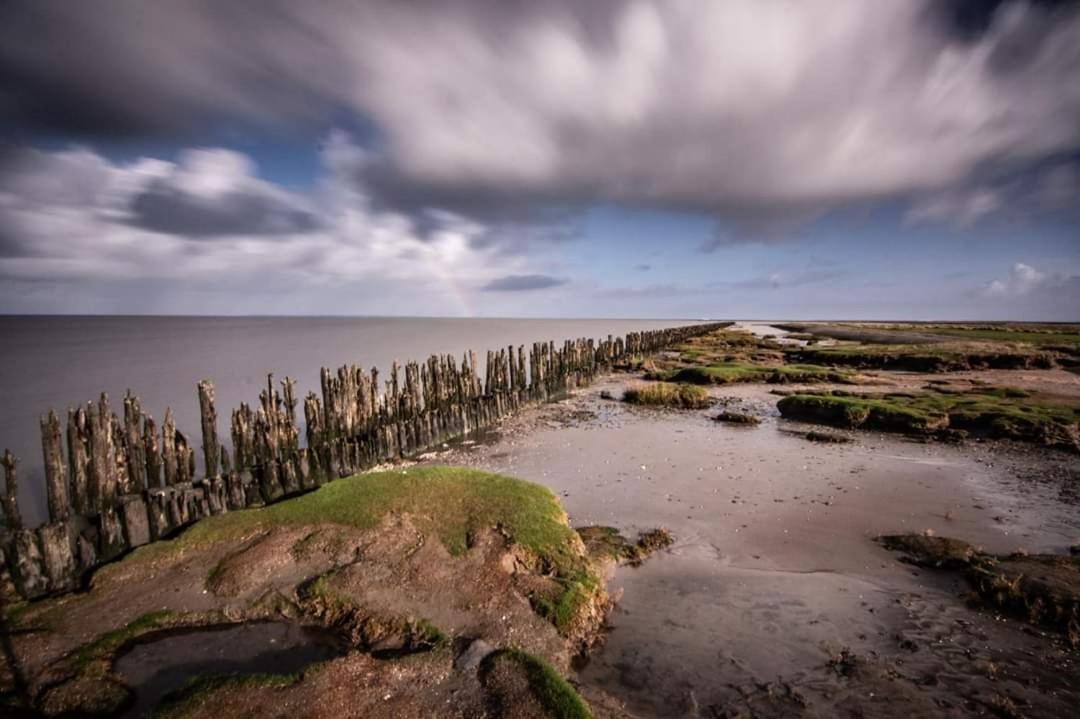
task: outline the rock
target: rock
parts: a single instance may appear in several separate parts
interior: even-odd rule
[[[476,671],[480,664],[484,659],[495,651],[495,648],[485,641],[481,639],[476,639],[455,659],[454,666],[457,671]]]

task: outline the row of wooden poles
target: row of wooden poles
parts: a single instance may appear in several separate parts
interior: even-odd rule
[[[468,352],[459,366],[450,355],[433,355],[425,363],[394,364],[382,389],[377,368],[367,372],[355,365],[321,370],[321,396],[309,392],[302,405],[306,445],[302,447],[294,380],[286,377],[277,388],[270,377],[256,407],[243,404],[231,413],[232,456],[219,438],[213,386],[208,380],[198,383],[204,473],[196,478],[195,448],[187,435],[175,426],[171,410],[166,410],[161,430],[130,390],[123,400],[122,418],[113,412],[107,396],[68,412],[65,432],[53,410],[41,419],[48,521],[37,528],[25,528],[17,499],[17,460],[9,450],[2,455],[6,490],[0,498],[5,526],[0,531],[0,565],[6,565],[6,580],[26,599],[74,590],[91,570],[135,547],[165,538],[204,516],[266,504],[316,488],[326,482],[417,453],[491,425],[523,405],[553,399],[624,362],[721,326],[713,323],[627,334],[624,338],[566,340],[560,348],[553,343],[534,343],[527,357],[523,346],[488,352],[484,377],[479,376],[476,353]]]

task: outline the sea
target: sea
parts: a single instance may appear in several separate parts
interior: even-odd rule
[[[276,384],[285,375],[297,380],[296,396],[319,390],[319,369],[355,363],[367,368],[376,366],[387,379],[392,361],[424,360],[433,353],[461,356],[474,349],[482,365],[487,350],[551,340],[556,342],[581,337],[597,337],[690,324],[694,320],[572,319],[495,319],[394,317],[194,317],[172,316],[0,316],[0,451],[7,447],[19,458],[20,502],[24,518],[32,524],[45,518],[45,506],[39,418],[51,409],[60,413],[65,427],[67,410],[108,393],[114,411],[121,415],[123,394],[129,389],[140,398],[142,409],[160,421],[171,406],[178,426],[198,448],[200,441],[197,383],[204,378],[214,382],[219,435],[227,437],[229,412],[243,402],[255,404],[271,373]]]

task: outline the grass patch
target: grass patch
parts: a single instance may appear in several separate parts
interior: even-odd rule
[[[686,409],[701,409],[709,406],[712,402],[706,390],[701,387],[692,385],[661,382],[637,386],[628,388],[624,393],[623,400],[629,403],[641,405],[668,407]]]
[[[1078,424],[1080,420],[1080,405],[1058,403],[1040,398],[1022,390],[988,387],[966,392],[933,391],[911,394],[898,393],[879,395],[840,393],[799,393],[782,398],[777,406],[784,417],[842,427],[873,429],[921,434],[959,430],[1077,450]]]
[[[642,532],[635,543],[631,543],[617,529],[607,526],[586,526],[577,530],[583,541],[590,556],[606,558],[619,562],[625,562],[633,566],[637,566],[650,555],[673,544],[675,540],[667,530],[659,528]]]
[[[362,474],[329,483],[312,492],[265,507],[231,512],[203,519],[172,540],[141,547],[125,559],[101,571],[121,571],[131,563],[164,558],[192,548],[242,538],[276,526],[309,526],[336,524],[361,529],[374,529],[391,513],[408,514],[422,534],[437,537],[454,556],[466,552],[470,533],[498,526],[535,558],[538,571],[551,576],[565,588],[560,595],[551,599],[553,606],[549,616],[561,631],[567,632],[583,602],[591,599],[601,587],[557,498],[546,488],[524,480],[458,467],[415,467],[409,469]]]
[[[789,353],[793,360],[821,365],[838,365],[863,369],[867,368],[927,372],[962,371],[976,369],[1025,369],[1052,368],[1057,364],[1053,353],[1038,351],[1032,347],[944,342],[935,344],[848,344],[826,347],[800,348]]]
[[[557,673],[546,661],[516,649],[504,649],[494,652],[484,659],[480,668],[481,677],[486,681],[492,671],[501,663],[511,663],[524,670],[532,694],[544,709],[546,714],[554,719],[591,719],[593,715],[587,704],[570,684]]]
[[[1080,346],[1080,325],[1072,324],[1016,323],[987,323],[966,325],[962,324],[929,324],[892,323],[880,326],[884,329],[907,331],[978,341],[1031,344],[1040,345]]]
[[[654,378],[677,383],[688,383],[698,385],[748,383],[851,383],[855,382],[853,373],[812,364],[766,365],[735,361],[670,370],[656,374]]]

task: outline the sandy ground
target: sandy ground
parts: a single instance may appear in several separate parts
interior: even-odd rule
[[[622,593],[605,647],[593,656],[577,677],[585,694],[604,689],[637,716],[822,715],[968,716],[1015,709],[1024,716],[1065,716],[1080,702],[1080,683],[1074,679],[1077,654],[1027,626],[964,607],[957,580],[903,564],[873,540],[878,534],[929,531],[964,539],[993,552],[1063,552],[1080,539],[1076,455],[990,443],[924,444],[875,433],[850,433],[855,443],[822,446],[801,437],[808,427],[780,419],[767,385],[714,388],[711,393],[735,408],[765,417],[758,427],[725,426],[710,420],[716,409],[685,413],[643,410],[600,398],[601,390],[618,396],[630,379],[611,378],[560,404],[531,410],[507,421],[497,437],[434,455],[428,461],[471,465],[540,482],[557,492],[575,525],[608,524],[629,532],[660,525],[674,532],[678,543],[656,562],[616,573],[614,591]],[[1010,380],[1075,389],[1074,375],[1063,373],[1015,373]],[[915,379],[878,373],[889,383],[913,383]]]

